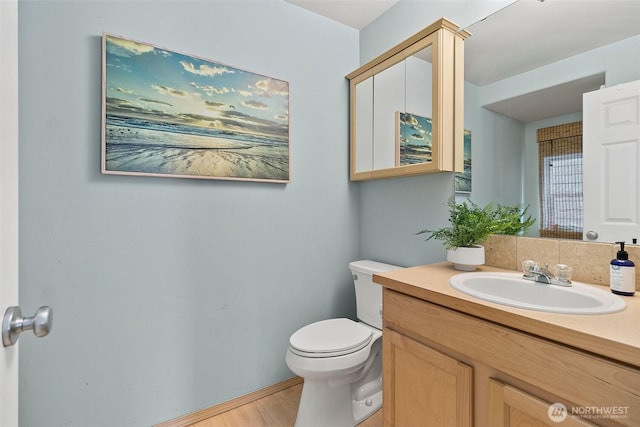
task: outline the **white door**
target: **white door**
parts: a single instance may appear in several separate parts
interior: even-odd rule
[[[16,0],[0,0],[0,317],[4,314],[8,306],[18,306],[18,42],[17,38],[18,8]],[[13,427],[18,425],[18,345],[7,347],[0,346],[0,426]]]
[[[640,80],[583,94],[583,101],[584,233],[584,239],[606,242],[625,241],[630,244],[634,238],[640,239]]]

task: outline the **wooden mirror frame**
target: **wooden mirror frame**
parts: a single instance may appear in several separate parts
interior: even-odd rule
[[[464,73],[464,41],[470,34],[444,17],[346,76],[350,83],[350,179],[355,181],[423,174],[447,171],[463,172],[463,153]],[[356,172],[356,85],[404,60],[429,46],[432,46],[432,162],[422,163]]]

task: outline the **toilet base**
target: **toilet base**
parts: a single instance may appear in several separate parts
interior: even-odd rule
[[[352,427],[355,425],[351,406],[350,385],[346,384],[333,387],[326,382],[322,381],[305,380],[298,410],[295,427]]]
[[[352,385],[348,384],[333,386],[323,381],[313,381],[305,380],[298,410],[295,427],[353,427],[375,413],[382,405],[382,390],[377,391],[361,400],[353,400]]]
[[[382,407],[382,391],[380,391],[371,396],[364,400],[360,401],[353,400],[352,405],[352,411],[354,419],[355,425],[360,423],[374,414],[378,410]]]

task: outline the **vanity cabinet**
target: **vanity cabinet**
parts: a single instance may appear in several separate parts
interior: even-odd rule
[[[489,425],[493,427],[514,427],[518,426],[537,427],[552,427],[561,422],[563,427],[587,427],[597,425],[581,419],[569,417],[564,407],[552,407],[553,403],[546,401],[513,386],[491,379],[489,383]]]
[[[389,329],[385,329],[383,342],[384,384],[392,386],[393,391],[387,400],[385,393],[384,411],[386,425],[409,426],[472,427],[471,418],[472,399],[471,388],[473,372],[471,367],[449,356]]]
[[[463,123],[464,101],[463,93],[464,87],[463,41],[470,34],[444,17],[346,76],[350,83],[350,180],[366,180],[447,171],[463,172],[464,150],[463,146],[464,130]]]
[[[494,427],[503,426],[640,426],[640,368],[606,358],[500,324],[498,319],[488,320],[385,288],[384,292],[383,367],[384,422],[386,427],[419,426],[429,427],[458,426]],[[551,416],[562,416],[551,404],[562,404],[568,411],[562,424],[555,423]]]

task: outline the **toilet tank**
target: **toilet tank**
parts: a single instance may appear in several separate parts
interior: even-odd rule
[[[349,266],[354,280],[356,300],[357,318],[375,328],[382,330],[382,286],[373,282],[372,277],[374,273],[380,273],[402,268],[398,266],[368,260],[350,262]]]

